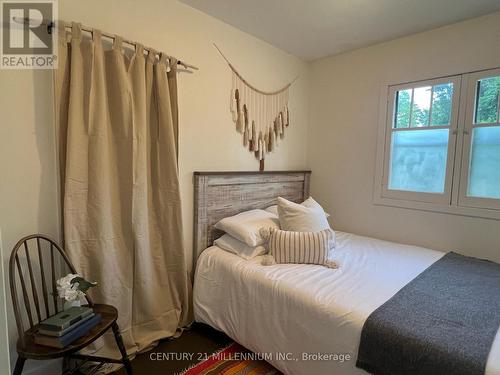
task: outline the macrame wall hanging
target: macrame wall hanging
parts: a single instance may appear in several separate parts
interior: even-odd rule
[[[228,64],[232,71],[232,84],[230,106],[231,112],[238,132],[242,134],[244,147],[254,154],[257,159],[260,163],[259,170],[264,171],[264,161],[266,154],[275,150],[279,141],[284,138],[286,128],[290,125],[290,114],[288,106],[289,96],[289,89],[298,77],[280,89],[272,92],[267,92],[260,90],[248,83],[223,54],[219,48],[214,44],[215,47]]]

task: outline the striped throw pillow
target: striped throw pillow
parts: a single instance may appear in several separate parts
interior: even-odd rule
[[[284,231],[272,228],[269,231],[268,248],[276,263],[316,264],[326,266],[332,268],[336,268],[335,262],[328,260],[328,255],[329,249],[333,247],[335,242],[335,234],[331,229],[327,229],[317,232],[304,232]]]

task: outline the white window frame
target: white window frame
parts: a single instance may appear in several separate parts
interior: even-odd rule
[[[467,167],[469,158],[473,110],[470,106],[475,103],[475,80],[485,77],[500,75],[500,69],[495,68],[476,72],[471,72],[432,79],[410,82],[403,84],[386,83],[382,85],[380,92],[377,147],[373,196],[373,204],[379,205],[466,216],[500,220],[500,200],[483,198],[466,197],[468,173]],[[394,107],[394,95],[391,91],[407,88],[438,84],[438,82],[454,82],[454,92],[452,114],[455,118],[450,120],[450,137],[448,147],[447,174],[445,185],[445,194],[437,199],[434,193],[422,193],[391,190],[387,189],[391,131]],[[455,86],[455,78],[459,78],[459,86]],[[441,128],[431,126],[427,128]],[[470,124],[467,129],[466,123]]]
[[[458,204],[461,206],[470,207],[492,209],[500,209],[500,199],[473,197],[467,196],[472,144],[473,131],[475,128],[500,127],[500,121],[489,124],[474,124],[474,118],[476,111],[476,102],[477,82],[482,79],[494,76],[500,76],[500,68],[491,70],[472,73],[468,75],[467,101],[467,105],[465,119],[465,125],[463,135],[463,153],[462,157],[459,196]],[[498,104],[498,110],[500,112],[500,105]]]

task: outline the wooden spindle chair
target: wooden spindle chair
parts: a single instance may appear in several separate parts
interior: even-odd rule
[[[74,359],[104,363],[119,363],[124,365],[128,375],[132,374],[131,365],[124,346],[117,322],[118,312],[113,306],[93,303],[90,297],[86,297],[89,306],[93,308],[94,312],[102,316],[102,321],[87,334],[66,347],[61,349],[48,347],[35,344],[34,335],[37,331],[40,322],[62,310],[62,302],[57,298],[56,280],[68,273],[77,273],[63,249],[56,242],[44,235],[35,234],[22,238],[14,247],[11,254],[9,268],[10,286],[14,312],[19,338],[17,344],[17,350],[18,356],[13,374],[21,375],[26,359],[44,360],[57,358]],[[79,354],[77,352],[86,347],[104,334],[111,328],[117,345],[122,357],[120,360]],[[63,273],[63,267],[67,268],[69,272]],[[18,284],[22,288],[18,295]],[[32,248],[36,248],[35,255]]]

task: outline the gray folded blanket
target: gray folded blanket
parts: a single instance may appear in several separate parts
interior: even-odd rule
[[[371,373],[379,375],[483,375],[491,347],[500,325],[500,264],[489,261],[463,256],[452,252],[437,261],[404,287],[388,301],[372,313],[365,323],[362,330],[357,362],[357,366]]]

